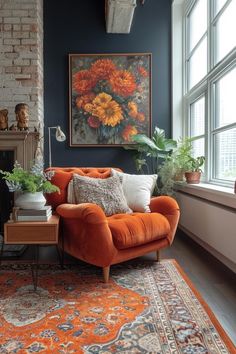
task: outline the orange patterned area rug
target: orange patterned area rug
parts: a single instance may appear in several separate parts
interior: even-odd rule
[[[102,282],[101,270],[95,267],[78,265],[68,266],[63,270],[54,265],[46,266],[40,266],[38,288],[36,293],[33,289],[30,268],[22,265],[11,266],[7,265],[1,267],[0,274],[0,353],[58,353],[62,354],[77,353],[101,353],[105,354],[114,353],[134,354],[142,353],[165,354],[182,353],[186,354],[201,353],[217,354],[236,353],[236,349],[221,327],[211,311],[194,288],[176,262],[172,260],[164,260],[160,263],[126,263],[111,267],[111,279],[107,285]]]

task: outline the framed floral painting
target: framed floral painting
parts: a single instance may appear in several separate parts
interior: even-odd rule
[[[83,146],[121,146],[125,144],[132,144],[132,136],[139,134],[145,134],[150,136],[151,120],[151,54],[145,53],[133,53],[131,54],[69,54],[69,99],[70,119],[69,123],[70,127],[70,146],[74,147]]]

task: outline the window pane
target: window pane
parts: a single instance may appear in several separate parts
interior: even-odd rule
[[[236,34],[235,36],[236,30],[236,0],[232,0],[232,1],[226,9],[222,14],[216,24],[216,56],[215,61],[216,63],[225,57],[236,45]]]
[[[202,79],[207,73],[207,38],[204,38],[204,39],[192,56],[189,61],[189,87],[190,89]]]
[[[216,94],[216,109],[215,107],[216,115],[216,128],[220,127],[236,122],[236,102],[235,98],[236,86],[236,67],[228,73],[215,84]]]
[[[205,139],[203,138],[195,140],[192,142],[193,150],[193,157],[204,156],[205,156]],[[200,167],[204,174],[204,165]]]
[[[196,136],[204,134],[205,130],[205,98],[204,96],[190,105],[190,132],[191,136]]]
[[[214,0],[214,5],[215,15],[219,12],[222,7],[223,7],[227,0]]]
[[[196,4],[190,13],[189,18],[189,31],[190,29],[189,38],[189,50],[191,51],[206,31],[207,27],[207,1],[205,0],[198,0]]]
[[[215,178],[219,179],[223,179],[227,180],[234,181],[236,176],[236,128],[227,131],[216,134],[214,141],[215,157]]]

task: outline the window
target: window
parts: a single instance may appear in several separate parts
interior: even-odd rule
[[[190,12],[187,20],[188,32],[188,53],[187,57],[188,65],[188,73],[189,71],[188,80],[188,87],[191,88],[207,74],[207,0],[198,0],[194,5],[191,12]]]
[[[195,156],[205,155],[206,159],[204,170],[204,174],[206,182],[231,186],[236,178],[236,101],[235,97],[236,85],[236,0],[183,0],[183,7],[184,49],[183,61],[184,65],[183,78],[184,85],[183,90],[183,99],[185,116],[184,121],[185,134],[194,138],[193,147]]]
[[[236,0],[231,0],[231,2],[222,1],[216,0],[217,5],[215,10],[220,10],[214,20],[214,27],[213,29],[215,33],[214,39],[215,47],[215,56],[214,60],[216,64],[225,57],[236,45],[236,20],[235,22],[236,16]],[[221,5],[224,3],[229,6],[224,7]]]
[[[236,180],[236,104],[235,100],[236,84],[236,66],[219,79],[214,82],[213,87],[215,105],[214,124],[212,132],[213,150],[215,153],[215,163],[213,166],[213,179],[226,180]]]
[[[194,138],[193,144],[194,156],[205,156],[205,96],[203,96],[190,105],[190,136]]]

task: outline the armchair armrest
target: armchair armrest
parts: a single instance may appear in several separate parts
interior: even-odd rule
[[[105,223],[107,224],[107,220],[104,212],[101,207],[95,204],[90,203],[74,204],[70,204],[66,203],[60,205],[56,208],[56,212],[61,216],[65,218],[71,219],[78,218],[76,219],[81,219],[85,222],[92,224],[96,224]]]
[[[165,216],[168,220],[170,225],[170,231],[167,237],[169,237],[168,238],[170,245],[173,241],[177,227],[180,215],[180,212],[178,204],[175,199],[169,196],[158,196],[160,197],[155,197],[151,199],[150,207],[151,211],[151,212],[155,212],[160,213]]]
[[[56,208],[56,212],[61,216],[61,229],[64,236],[64,242],[65,250],[70,254],[87,262],[98,266],[105,267],[111,264],[112,260],[118,252],[114,245],[111,233],[106,216],[100,206],[90,203],[83,203],[78,205],[65,203],[60,205]]]

